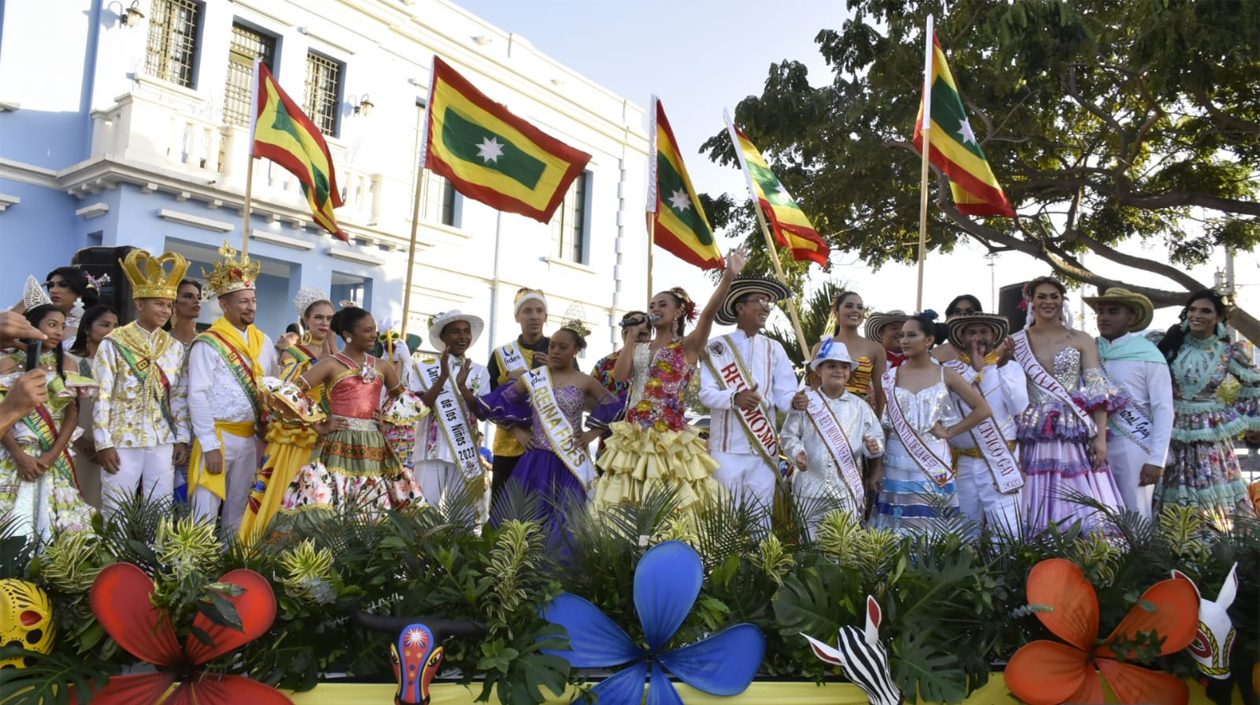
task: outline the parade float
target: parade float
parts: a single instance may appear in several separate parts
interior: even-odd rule
[[[0,542],[1,700],[7,703],[105,702],[293,703],[567,703],[584,697],[606,703],[704,703],[1098,703],[1256,703],[1256,666],[1260,635],[1260,522],[1241,517],[1227,528],[1209,526],[1191,511],[1169,507],[1157,522],[1111,515],[1107,535],[1053,531],[1028,540],[982,533],[958,519],[943,520],[934,534],[909,539],[859,526],[849,515],[822,507],[778,507],[774,533],[756,539],[758,518],[733,504],[714,506],[698,516],[675,513],[671,495],[663,494],[595,516],[568,515],[568,537],[544,536],[525,497],[513,496],[497,527],[474,532],[476,508],[462,505],[375,517],[354,513],[276,523],[254,541],[224,546],[209,527],[173,517],[171,507],[132,505],[117,522],[35,544],[6,530]],[[802,519],[810,512],[826,513],[813,541]]]

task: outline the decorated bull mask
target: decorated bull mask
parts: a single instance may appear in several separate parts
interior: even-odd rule
[[[879,641],[878,630],[882,617],[882,611],[873,597],[869,596],[866,603],[866,621],[864,630],[849,626],[840,628],[836,648],[802,633],[809,642],[816,657],[828,663],[838,665],[846,677],[865,692],[871,705],[901,705],[904,701],[904,696],[891,677],[887,650]]]
[[[52,613],[52,604],[47,594],[33,583],[14,579],[2,579],[0,583],[0,646],[21,646],[30,651],[46,654],[51,651],[55,635]],[[31,665],[27,660],[32,657],[19,657],[0,662],[0,668],[21,668]]]
[[[443,643],[447,637],[480,637],[485,635],[487,628],[475,622],[434,619],[426,617],[403,617],[381,616],[352,609],[352,618],[360,626],[368,630],[396,635],[396,640],[391,646],[391,659],[398,686],[395,698],[396,705],[428,705],[430,701],[430,685],[439,671],[444,659]]]
[[[1230,655],[1236,634],[1228,610],[1236,596],[1238,587],[1237,566],[1235,562],[1228,574],[1215,601],[1204,598],[1200,590],[1199,625],[1195,640],[1187,648],[1202,673],[1210,678],[1224,680],[1230,677]],[[1173,570],[1173,576],[1194,583],[1189,577],[1177,570]]]

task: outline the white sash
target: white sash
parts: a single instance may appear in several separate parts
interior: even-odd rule
[[[1144,452],[1150,455],[1154,430],[1153,424],[1134,403],[1130,402],[1108,414],[1108,426],[1135,443]]]
[[[578,434],[558,406],[554,394],[549,368],[542,367],[526,374],[524,378],[529,388],[533,407],[554,452],[581,483],[584,488],[589,488],[595,477],[595,469],[584,447],[577,443]]]
[[[1071,410],[1086,427],[1090,437],[1096,435],[1098,429],[1091,416],[1083,411],[1072,398],[1070,394],[1054,376],[1045,370],[1033,352],[1026,331],[1021,331],[1011,336],[1015,349],[1015,358],[1021,364],[1030,382]]]
[[[462,397],[456,391],[455,379],[448,378],[436,399],[432,411],[435,418],[430,422],[438,424],[444,438],[452,452],[452,456],[467,479],[473,479],[482,475],[485,471],[481,464],[475,425],[470,423]],[[439,361],[420,368],[418,376],[423,391],[431,390],[441,376],[441,363]],[[464,360],[462,364],[472,364]]]
[[[1025,484],[1017,461],[1011,452],[1008,444],[994,418],[990,416],[972,429],[969,433],[986,462],[998,490],[1003,493],[1011,493],[1021,488]],[[974,384],[975,378],[979,376],[972,367],[957,360],[946,362],[945,366],[960,373],[968,383]],[[961,401],[955,398],[955,404],[961,414],[965,416]],[[993,374],[997,374],[996,367]]]
[[[746,365],[727,334],[709,343],[706,349],[705,362],[722,389],[732,389],[738,392],[752,388]],[[768,465],[778,473],[779,442],[776,433],[774,419],[768,415],[765,400],[751,411],[736,407],[731,409],[736,415],[751,445]]]
[[[893,429],[897,434],[902,444],[924,472],[938,485],[943,486],[952,479],[952,469],[948,463],[937,456],[907,422],[897,400],[896,383],[898,367],[887,371],[883,378],[883,385],[888,399],[886,407]]]
[[[496,349],[496,353],[499,357],[500,363],[504,373],[510,375],[510,373],[520,371],[528,371],[529,367],[524,358],[523,354],[516,343],[512,342],[504,345]],[[497,380],[492,380],[492,384],[498,384]]]
[[[854,502],[854,506],[860,509],[865,506],[865,500],[862,474],[847,437],[833,410],[820,391],[815,390],[807,394],[808,400],[807,415],[822,439],[830,455],[838,467],[840,476],[846,485]]]

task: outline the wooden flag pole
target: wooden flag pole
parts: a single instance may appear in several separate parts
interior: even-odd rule
[[[768,224],[758,202],[754,199],[754,207],[759,225],[766,242],[779,281],[790,290],[779,257],[778,249],[771,234]],[[802,358],[806,363],[809,359],[810,349],[799,316],[795,300],[789,296],[786,301],[790,318],[802,352]]]
[[[427,169],[422,167],[417,174],[417,183],[413,199],[413,205],[412,218],[404,292],[404,302],[401,327],[401,336],[405,342],[408,328],[412,291],[413,273],[415,261],[421,206],[426,196]]]
[[[251,104],[249,138],[246,167],[246,180],[243,211],[243,228],[241,254],[243,261],[248,255],[251,226],[252,196],[253,177],[255,162],[255,155],[256,129],[259,100],[260,74],[259,67],[261,60],[256,58],[253,67],[253,89],[251,93]]]
[[[926,36],[926,50],[922,116],[920,131],[922,138],[920,220],[919,231],[916,311],[923,311],[923,299],[925,260],[927,237],[927,219],[929,198],[931,103],[931,81],[932,77],[934,21],[932,15],[927,17]]]
[[[646,297],[649,302],[655,294],[653,287],[653,276],[655,231],[656,221],[655,214],[648,212],[648,226],[649,236],[647,258],[647,288]]]

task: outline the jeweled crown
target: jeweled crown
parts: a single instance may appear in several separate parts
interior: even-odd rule
[[[242,255],[238,261],[236,257],[238,251],[225,241],[219,252],[223,260],[215,263],[213,271],[207,273],[202,267],[202,272],[211,290],[219,297],[241,290],[253,289],[261,267],[259,263],[251,261],[247,255]]]
[[[190,265],[182,255],[172,252],[167,252],[156,258],[143,249],[133,249],[120,263],[133,288],[133,297],[137,299],[176,299],[179,283],[184,277]],[[164,267],[168,263],[172,264],[169,271]]]

